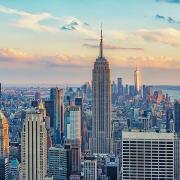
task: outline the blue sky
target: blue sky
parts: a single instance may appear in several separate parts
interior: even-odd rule
[[[98,55],[98,51],[100,24],[103,23],[104,41],[105,55],[109,61],[112,71],[112,80],[118,77],[123,77],[126,83],[133,83],[133,71],[137,63],[140,66],[143,77],[143,83],[150,84],[171,84],[180,85],[180,65],[180,2],[177,0],[83,0],[37,0],[26,1],[14,0],[15,1],[8,0],[0,2],[0,27],[1,31],[0,36],[0,74],[2,83],[27,83],[27,78],[29,83],[49,83],[53,84],[82,83],[86,81],[91,81],[91,71],[95,60]]]

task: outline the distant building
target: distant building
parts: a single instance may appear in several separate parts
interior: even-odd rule
[[[0,157],[9,157],[9,126],[7,120],[2,111],[0,111]]]
[[[172,133],[167,133],[145,132],[124,132],[126,131],[122,132],[122,178],[123,180],[130,179],[165,179],[174,180],[174,134]]]
[[[83,170],[84,178],[82,179],[87,180],[97,180],[97,159],[94,157],[89,156],[85,156],[84,159],[84,166]]]
[[[135,93],[136,95],[140,94],[141,79],[140,71],[138,67],[139,66],[136,66],[136,70],[134,72],[134,81]]]
[[[6,158],[0,157],[0,180],[8,180],[8,158]]]
[[[117,81],[117,87],[118,95],[121,96],[123,95],[123,87],[122,78],[118,78]]]
[[[55,109],[54,105],[54,101],[50,100],[46,101],[45,101],[46,115],[50,117],[50,127],[53,128],[54,126],[54,112],[55,110],[54,107]]]
[[[22,131],[21,136],[21,179],[24,180],[44,180],[45,177],[47,173],[47,131],[45,126],[45,122],[43,121],[43,117],[42,113],[39,112],[34,109],[31,109],[26,111],[26,117],[24,122]]]
[[[51,147],[50,149],[49,147],[48,156],[48,174],[49,176],[53,176],[54,180],[67,180],[67,153],[66,149],[65,149],[62,147]]]

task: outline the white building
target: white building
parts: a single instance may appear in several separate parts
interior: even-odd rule
[[[47,173],[47,132],[45,126],[45,122],[43,122],[43,117],[42,113],[39,112],[34,109],[27,110],[26,117],[23,126],[21,137],[21,179],[24,180],[44,180],[45,177]]]
[[[84,160],[84,166],[83,170],[84,176],[84,180],[97,180],[97,159],[94,157],[85,157]]]
[[[137,180],[144,179],[166,179],[173,180],[174,178],[174,134],[172,133],[167,133],[145,132],[122,132],[122,178],[123,180],[128,179],[132,179],[130,180],[137,179]]]

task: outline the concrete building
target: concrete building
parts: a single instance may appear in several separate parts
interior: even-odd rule
[[[9,157],[9,126],[7,120],[2,111],[0,111],[0,157]]]
[[[82,179],[87,180],[97,180],[97,161],[95,157],[87,156],[88,157],[84,157],[84,166],[83,170],[84,178]]]
[[[128,179],[138,179],[136,180],[145,179],[164,179],[173,180],[174,178],[174,134],[172,133],[167,133],[145,132],[124,132],[126,131],[122,132],[122,178],[123,180]]]
[[[0,157],[0,180],[8,180],[8,158],[6,158]]]
[[[24,180],[44,180],[45,177],[47,173],[47,132],[45,126],[45,122],[43,121],[43,117],[42,113],[39,112],[34,109],[31,109],[26,111],[26,117],[23,126],[21,137],[21,179]]]
[[[112,133],[111,120],[112,122],[111,113],[111,88],[110,71],[109,64],[103,54],[103,44],[102,29],[101,31],[100,52],[99,57],[96,59],[92,73],[92,92],[93,96],[92,101],[92,138],[90,141],[91,151],[94,153],[110,153],[112,148]]]
[[[67,153],[66,149],[65,149],[62,147],[51,147],[48,152],[48,175],[53,177],[54,179],[55,180],[67,180]]]

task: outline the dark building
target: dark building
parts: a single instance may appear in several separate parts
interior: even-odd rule
[[[118,78],[117,81],[117,87],[118,95],[121,96],[123,95],[123,87],[122,78]]]
[[[174,105],[174,109],[175,113],[174,112],[175,117],[175,121],[174,126],[175,132],[179,134],[180,132],[180,101],[176,101]]]
[[[133,97],[134,95],[135,97],[135,87],[132,85],[130,85],[129,88],[129,95]]]
[[[54,101],[48,100],[50,101],[45,101],[46,115],[50,117],[50,127],[53,128],[54,126]]]
[[[170,129],[170,120],[173,119],[173,113],[171,109],[168,109],[166,112],[166,130],[169,131]]]
[[[8,158],[0,158],[0,180],[8,180]]]

